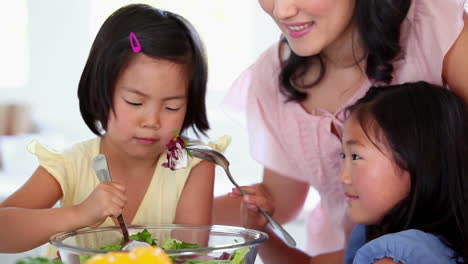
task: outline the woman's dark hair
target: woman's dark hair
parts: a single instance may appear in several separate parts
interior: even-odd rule
[[[392,79],[392,74],[393,70],[392,61],[399,55],[401,48],[400,43],[400,27],[403,21],[406,17],[412,0],[356,0],[353,21],[357,28],[357,33],[361,39],[367,54],[367,60],[366,73],[369,79],[374,83],[390,83]],[[322,58],[320,54],[309,56],[299,56],[291,50],[290,56],[284,61],[279,78],[281,83],[280,88],[281,93],[287,97],[287,101],[293,101],[300,102],[305,100],[307,94],[302,90],[305,88],[311,88],[319,83],[325,74],[326,68]],[[318,64],[320,68],[318,77],[311,83],[302,84],[300,81],[311,64]],[[356,64],[359,63],[359,58],[356,58]],[[286,38],[282,38],[282,41],[286,42]]]
[[[103,24],[96,37],[93,44],[79,83],[78,94],[81,114],[85,122],[94,134],[101,136],[101,127],[106,131],[109,113],[113,108],[112,100],[117,77],[135,54],[130,46],[129,34],[133,31],[141,45],[141,53],[153,58],[167,60],[179,64],[186,65],[189,79],[188,103],[186,115],[182,126],[181,134],[188,128],[192,128],[195,134],[202,133],[209,129],[209,125],[206,114],[205,98],[207,79],[207,66],[205,53],[203,45],[197,33],[191,24],[181,16],[167,11],[160,10],[145,4],[132,4],[123,7],[114,12]]]
[[[409,195],[396,205],[377,225],[367,227],[367,236],[368,240],[390,233],[411,229],[417,229],[440,236],[445,244],[454,250],[460,256],[466,261],[468,260],[468,107],[464,100],[447,89],[424,82],[418,82],[384,87],[372,87],[365,96],[347,109],[356,118],[371,141],[377,146],[382,146],[382,142],[399,168],[408,172],[411,179],[411,186]]]

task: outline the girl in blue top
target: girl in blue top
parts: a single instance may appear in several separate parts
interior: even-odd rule
[[[346,122],[342,141],[344,164],[341,176],[348,205],[348,214],[355,223],[368,225],[356,229],[351,238],[356,242],[349,244],[349,251],[352,246],[359,248],[353,258],[353,252],[348,252],[349,259],[354,259],[352,263],[462,263],[468,259],[468,108],[464,101],[449,91],[423,82],[419,82],[381,88],[372,88],[365,97],[349,108],[350,117]],[[361,247],[355,237],[364,234],[362,242],[368,242]]]
[[[462,99],[446,89],[423,82],[371,88],[364,97],[348,108],[342,139],[344,163],[340,178],[344,186],[345,193],[343,198],[348,202],[347,213],[351,220],[357,224],[349,242],[345,263],[363,264],[374,263],[380,264],[393,263],[465,263],[468,258],[468,106]],[[297,250],[283,247],[276,236],[270,232],[271,239],[261,247],[263,262],[270,263],[343,263],[343,259],[332,253],[311,257]],[[262,217],[257,213],[253,202],[244,198],[244,225],[253,228],[263,228]]]

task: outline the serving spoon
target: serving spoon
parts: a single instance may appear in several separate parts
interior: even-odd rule
[[[239,190],[242,195],[247,195],[246,191],[241,188],[234,179],[231,174],[229,168],[229,162],[223,154],[207,145],[196,142],[187,142],[186,148],[190,151],[193,156],[204,160],[210,161],[222,167],[232,184]],[[296,242],[288,232],[264,209],[259,207],[258,209],[261,213],[273,227],[275,229],[280,232],[279,234],[287,244],[288,246],[293,248],[296,247]]]
[[[92,165],[100,182],[107,182],[105,181],[111,182],[112,180],[108,167],[107,160],[104,154],[99,154],[93,159],[93,163]],[[119,225],[121,228],[124,240],[124,243],[121,250],[130,250],[134,248],[141,247],[152,247],[148,243],[134,240],[130,240],[128,228],[121,213],[117,218]]]

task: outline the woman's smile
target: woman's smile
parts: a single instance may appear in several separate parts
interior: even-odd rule
[[[288,24],[284,24],[287,30],[289,35],[294,38],[298,38],[303,36],[309,32],[314,24],[316,23],[312,22],[307,22],[305,23],[300,23]]]

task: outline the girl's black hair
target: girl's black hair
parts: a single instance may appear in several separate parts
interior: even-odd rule
[[[411,178],[410,194],[400,202],[376,226],[367,226],[367,239],[371,240],[382,235],[410,229],[417,229],[440,236],[443,242],[457,253],[456,257],[462,257],[466,263],[468,259],[468,106],[464,100],[447,89],[424,82],[418,82],[382,87],[372,87],[365,96],[348,108],[371,140],[377,145],[376,141],[383,142],[398,167],[408,172]]]
[[[182,126],[181,133],[191,127],[196,134],[200,133],[204,134],[209,128],[206,112],[205,101],[207,78],[207,65],[204,47],[197,33],[191,24],[181,16],[170,12],[161,10],[145,4],[132,4],[123,7],[114,12],[104,23],[100,29],[95,39],[79,82],[78,93],[81,114],[86,124],[94,134],[101,136],[101,128],[106,131],[109,113],[113,108],[112,99],[117,78],[120,73],[135,54],[130,46],[129,34],[133,31],[141,45],[141,53],[153,58],[166,60],[186,66],[189,79],[188,103],[186,115]]]
[[[406,17],[412,0],[356,0],[353,21],[357,28],[357,34],[361,39],[367,54],[367,60],[366,73],[369,79],[375,83],[390,83],[392,79],[392,75],[393,69],[392,62],[399,54],[401,49],[400,42],[400,28],[403,21]],[[302,90],[305,88],[311,88],[319,83],[325,74],[326,68],[322,58],[320,54],[309,56],[299,56],[291,50],[290,56],[284,61],[279,78],[280,80],[280,92],[287,97],[287,101],[293,101],[300,102],[306,99],[307,94]],[[300,81],[311,64],[317,64],[319,67],[319,75],[313,82],[304,84]],[[286,42],[286,38],[282,38],[282,42]],[[356,64],[360,61],[356,58]]]

